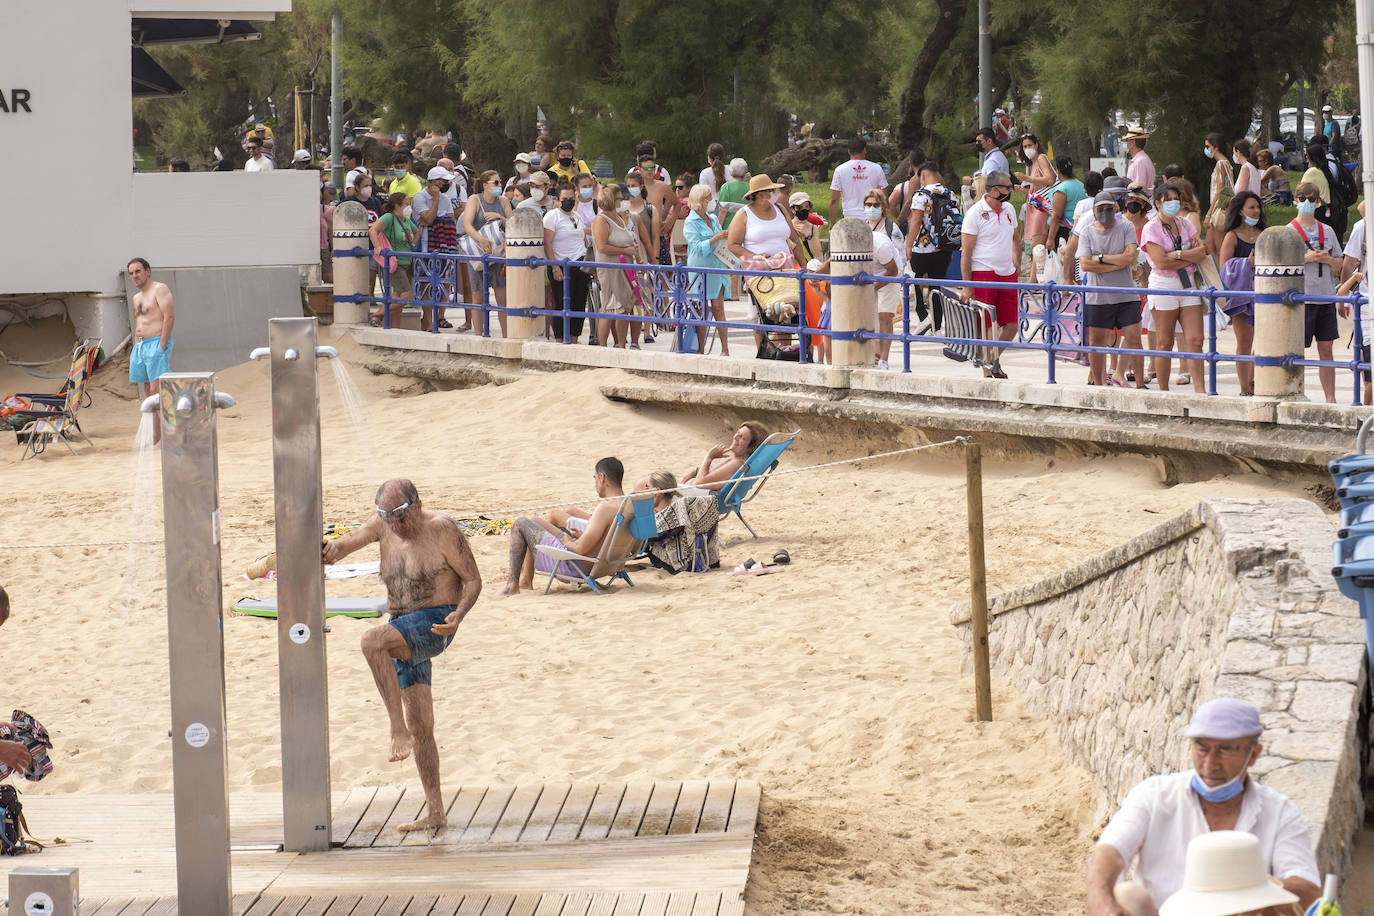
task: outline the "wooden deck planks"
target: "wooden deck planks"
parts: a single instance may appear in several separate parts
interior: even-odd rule
[[[403,796],[405,790],[395,787],[381,787],[377,791],[358,823],[343,844],[345,848],[364,848],[372,846],[381,831],[391,817],[396,806]]]
[[[627,787],[619,809],[616,814],[608,836],[613,837],[631,837],[637,834],[654,788],[654,783],[632,783]]]
[[[493,830],[489,841],[493,843],[514,843],[518,840],[526,825],[543,792],[543,786],[539,784],[531,784],[516,787],[500,819]]]
[[[689,892],[671,894],[665,916],[692,916],[696,894]]]
[[[710,780],[706,797],[702,808],[701,817],[697,829],[698,833],[724,832],[728,824],[730,811],[737,784],[734,780]]]
[[[667,835],[683,835],[697,832],[707,794],[710,784],[709,780],[688,780],[681,783],[681,790],[666,831]]]
[[[757,782],[741,782],[737,785],[726,831],[753,830],[756,824],[761,796],[761,790]]]
[[[549,783],[544,785],[538,801],[531,812],[523,830],[516,840],[521,843],[546,842],[572,788],[571,783]]]
[[[468,825],[456,842],[462,844],[484,843],[488,841],[493,831],[500,822],[515,791],[515,786],[490,786]]]
[[[653,790],[643,818],[635,835],[640,836],[666,836],[683,786],[681,781],[656,781],[653,786]]]
[[[377,793],[377,787],[354,787],[348,791],[342,802],[336,806],[333,817],[331,833],[331,844],[337,846],[342,846],[350,836]]]
[[[546,839],[551,842],[571,841],[577,838],[589,816],[595,799],[601,787],[590,782],[572,785]]]
[[[600,785],[578,836],[583,839],[599,840],[608,836],[627,791],[627,786],[623,783],[609,783]]]
[[[720,893],[697,893],[690,916],[717,916],[722,898]]]
[[[418,820],[424,808],[425,800],[423,792],[415,787],[404,790],[402,797],[397,802],[390,816],[381,829],[372,845],[376,847],[393,847],[402,845],[402,841],[410,834],[399,831],[400,825]],[[433,831],[422,831],[427,834]]]
[[[484,786],[463,786],[450,806],[447,814],[448,824],[446,828],[431,839],[429,845],[456,845],[470,823],[489,789]]]

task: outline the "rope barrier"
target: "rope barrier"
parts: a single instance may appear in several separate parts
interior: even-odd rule
[[[934,443],[792,468],[783,469],[773,472],[734,478],[729,483],[738,483],[763,479],[769,476],[781,476],[882,459],[938,448],[970,440],[961,436]],[[604,502],[623,500],[623,495],[599,498],[566,500],[538,505],[498,509],[459,514],[451,512],[446,513],[458,519],[487,518],[510,518],[571,505],[592,505]],[[0,544],[0,550],[38,550],[95,547],[129,547],[164,544],[165,538],[157,539],[92,541],[82,542]],[[258,538],[271,535],[271,530],[266,532],[222,534],[220,539]],[[660,489],[634,491],[639,497],[674,491]]]

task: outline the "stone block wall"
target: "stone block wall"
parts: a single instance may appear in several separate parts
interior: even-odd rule
[[[1067,758],[1094,774],[1099,788],[1099,819],[1105,821],[1131,787],[1149,775],[1190,767],[1183,732],[1196,705],[1215,696],[1235,696],[1257,705],[1265,727],[1264,752],[1253,771],[1265,784],[1292,797],[1306,817],[1320,866],[1327,871],[1348,871],[1353,838],[1364,817],[1360,781],[1368,685],[1363,628],[1355,604],[1341,596],[1329,571],[1333,527],[1315,505],[1302,499],[1204,500],[1197,508],[1057,576],[998,595],[990,601],[989,650],[993,673],[1014,683],[1031,711],[1054,722]],[[971,644],[967,603],[951,614],[967,646]]]

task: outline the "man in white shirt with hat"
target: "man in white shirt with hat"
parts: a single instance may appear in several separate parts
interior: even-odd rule
[[[1320,896],[1319,875],[1305,821],[1294,803],[1284,795],[1258,784],[1246,773],[1262,753],[1260,716],[1253,705],[1234,698],[1218,698],[1199,706],[1185,733],[1191,744],[1192,770],[1150,777],[1133,788],[1103,832],[1089,859],[1087,878],[1087,912],[1092,916],[1146,916],[1184,885],[1186,851],[1191,840],[1210,831],[1235,830],[1253,834],[1260,840],[1266,867],[1305,908]],[[1134,862],[1132,881],[1121,881],[1128,864]]]

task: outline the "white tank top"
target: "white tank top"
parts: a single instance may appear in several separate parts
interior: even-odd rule
[[[791,231],[789,223],[775,207],[773,211],[771,220],[761,218],[756,212],[748,210],[745,235],[743,246],[747,251],[769,256],[787,252]]]

